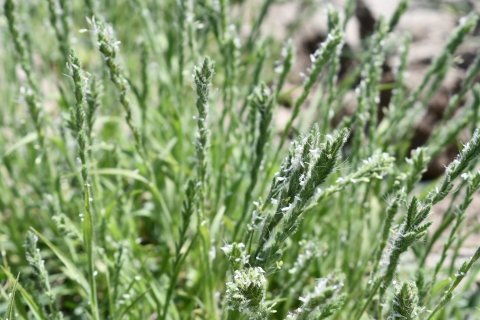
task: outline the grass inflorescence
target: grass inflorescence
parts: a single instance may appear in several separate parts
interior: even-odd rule
[[[310,57],[310,65],[295,85],[296,42],[289,38],[302,21],[297,21],[286,39],[274,40],[262,28],[275,1],[248,4],[244,1],[139,0],[99,1],[30,1],[5,0],[1,19],[0,90],[4,105],[0,110],[0,223],[0,313],[4,319],[309,319],[478,319],[479,250],[466,244],[480,232],[480,222],[471,212],[480,188],[480,122],[479,53],[469,64],[457,91],[448,97],[442,117],[423,146],[410,150],[417,120],[456,63],[459,46],[471,40],[479,15],[471,12],[458,24],[416,88],[408,84],[407,73],[412,35],[400,35],[396,27],[408,9],[409,1],[400,1],[391,18],[379,17],[371,35],[361,41],[362,52],[349,49],[358,61],[345,71],[346,25],[355,12],[355,1],[347,1],[344,13],[329,5],[324,12],[328,35]],[[432,160],[453,143],[458,147],[458,156],[445,166],[445,173],[433,182],[421,181]],[[399,57],[391,83],[384,83],[385,66],[391,57]],[[355,112],[333,121],[345,105],[350,92],[355,98]],[[384,90],[392,90],[387,108],[379,104]],[[289,112],[281,126],[280,114]]]

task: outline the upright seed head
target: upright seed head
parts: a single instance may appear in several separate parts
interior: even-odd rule
[[[411,320],[416,319],[417,314],[416,311],[419,299],[418,296],[418,291],[415,283],[404,281],[402,286],[398,286],[392,303],[392,312],[389,319],[393,320],[398,319],[407,320]]]

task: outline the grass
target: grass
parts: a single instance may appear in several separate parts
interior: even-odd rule
[[[326,11],[329,35],[311,57],[312,67],[305,71],[304,82],[294,91],[286,89],[295,59],[293,40],[277,43],[260,28],[274,1],[257,2],[253,11],[242,1],[143,0],[27,1],[4,0],[0,26],[1,59],[0,88],[3,103],[0,109],[0,247],[3,253],[0,275],[0,312],[4,319],[476,319],[480,317],[478,280],[480,248],[468,260],[459,256],[467,238],[479,233],[478,217],[469,217],[466,211],[480,187],[478,160],[480,153],[480,87],[474,80],[480,69],[480,55],[469,66],[459,92],[451,96],[443,118],[425,145],[413,151],[409,148],[416,121],[453,66],[459,45],[470,38],[479,16],[472,12],[456,27],[417,88],[408,89],[405,78],[411,37],[393,37],[396,25],[409,4],[402,0],[391,20],[381,17],[372,36],[364,40],[362,52],[356,53],[361,63],[351,68],[345,77],[338,79],[346,21],[354,13],[355,1],[348,1],[344,12],[330,7]],[[420,181],[430,161],[451,143],[457,143],[460,151],[443,176],[428,184]],[[333,127],[332,116],[341,110],[349,90],[356,90],[357,111]],[[395,82],[382,84],[382,65],[387,57],[399,56]],[[382,118],[377,117],[380,92],[393,88],[391,101]],[[286,101],[293,106],[285,127],[276,126],[279,110]],[[433,206],[443,200],[449,204],[443,214],[434,214]],[[459,131],[470,132],[469,142],[460,143]],[[251,31],[243,32],[248,10],[250,17]]]

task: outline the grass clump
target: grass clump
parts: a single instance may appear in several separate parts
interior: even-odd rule
[[[340,77],[346,23],[355,10],[355,1],[348,1],[345,13],[330,7],[325,11],[329,34],[313,55],[302,81],[292,90],[286,90],[295,61],[295,44],[287,38],[282,45],[264,34],[261,27],[274,1],[262,1],[251,21],[251,33],[241,29],[250,8],[242,1],[152,1],[122,0],[112,2],[51,0],[40,2],[5,0],[2,18],[0,92],[5,105],[0,110],[0,247],[2,251],[0,312],[5,319],[423,319],[478,318],[478,248],[469,259],[461,256],[467,238],[479,233],[480,225],[467,211],[480,187],[478,160],[480,153],[480,88],[475,82],[480,66],[480,55],[469,66],[458,93],[450,96],[444,116],[424,146],[410,151],[414,119],[421,114],[453,65],[459,45],[468,40],[479,18],[473,12],[460,22],[416,89],[405,86],[411,36],[394,37],[395,28],[409,4],[402,0],[391,19],[380,18],[372,35],[363,41],[358,63]],[[454,141],[459,145],[459,155],[447,166],[443,176],[429,184],[420,180],[431,160]],[[344,107],[348,91],[356,92],[357,110],[334,126],[332,117]],[[387,86],[382,82],[383,66],[388,56],[399,55],[395,81]],[[389,107],[379,111],[380,94],[386,89],[393,89]],[[283,102],[293,106],[284,126],[277,125]],[[469,133],[468,142],[458,140],[460,131]],[[442,201],[448,205],[441,213],[435,206]]]

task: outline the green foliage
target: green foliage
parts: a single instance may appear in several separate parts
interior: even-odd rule
[[[479,18],[474,12],[461,20],[417,88],[408,88],[406,74],[411,36],[396,37],[392,35],[409,2],[401,0],[390,21],[381,16],[371,37],[362,42],[362,52],[351,51],[359,60],[341,77],[345,27],[355,8],[355,1],[347,1],[344,15],[331,6],[326,9],[328,36],[311,57],[311,66],[304,73],[304,81],[291,89],[296,49],[291,38],[279,43],[263,32],[262,25],[276,1],[111,0],[63,0],[29,1],[5,0],[0,21],[0,95],[4,104],[0,111],[0,247],[2,251],[0,309],[3,319],[343,319],[479,319],[478,292],[473,285],[478,277],[479,250],[464,262],[459,253],[468,237],[480,231],[480,225],[467,211],[480,187],[480,172],[477,167],[480,154],[480,86],[475,83],[480,67],[480,54],[471,62],[457,92],[449,97],[445,113],[425,145],[413,151],[409,147],[415,122],[454,64],[458,47],[468,40]],[[452,143],[459,145],[459,156],[446,167],[445,175],[429,185],[421,179],[431,160]],[[357,110],[334,127],[331,119],[344,107],[348,91],[356,92]],[[400,58],[392,84],[382,84],[383,64],[395,55]],[[393,89],[389,107],[379,111],[379,97],[386,87]],[[292,106],[283,126],[278,125],[285,103]],[[442,200],[447,205],[445,211],[431,209]],[[459,139],[461,131],[471,134],[468,142]]]
[[[17,290],[18,276],[17,279],[13,282],[13,286],[9,294],[8,303],[6,311],[3,317],[2,316],[2,320],[6,320],[11,319],[14,317],[14,306],[16,290]]]
[[[392,308],[391,319],[401,319],[412,320],[417,319],[418,314],[416,309],[418,304],[418,292],[417,288],[414,283],[406,281],[400,286],[398,286],[392,302]]]
[[[263,269],[259,267],[254,267],[241,270],[236,270],[233,275],[233,282],[226,282],[226,291],[225,298],[227,302],[227,309],[238,309],[241,313],[245,314],[252,319],[264,319],[267,315],[267,309],[265,305],[266,285],[266,280]]]

